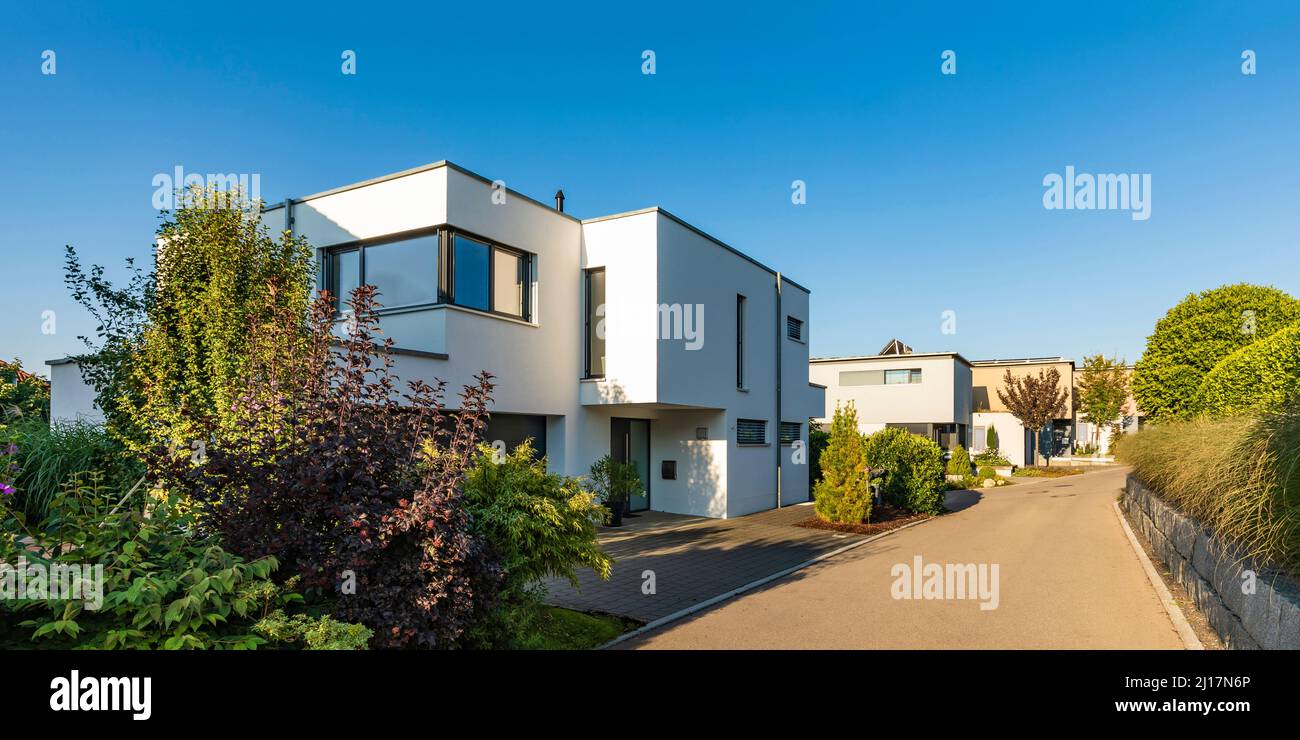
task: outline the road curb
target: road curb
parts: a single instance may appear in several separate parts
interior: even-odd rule
[[[1152,562],[1127,521],[1117,500],[1113,506],[1122,527],[1150,582],[1184,646],[1188,650],[1201,650],[1205,649],[1169,590],[1163,579],[1156,570]]]
[[[940,515],[907,524],[899,527],[846,545],[786,569],[779,571],[650,622],[636,629],[621,635],[595,648],[597,650],[603,650],[658,629],[666,625],[703,610],[741,594],[772,582],[815,564],[853,549],[916,526],[939,519]]]

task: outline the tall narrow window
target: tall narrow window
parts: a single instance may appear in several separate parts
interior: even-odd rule
[[[736,298],[736,382],[737,388],[745,389],[745,315],[746,297],[738,294]]]
[[[488,245],[457,234],[454,239],[453,271],[454,275],[452,288],[455,304],[484,311],[491,311],[489,291],[490,249]]]
[[[361,278],[360,249],[352,249],[351,250],[328,253],[326,265],[327,287],[335,303],[336,313],[346,310],[347,302],[353,290],[361,284]]]
[[[585,323],[586,349],[586,364],[585,373],[586,377],[604,377],[606,370],[605,366],[606,346],[604,326],[606,295],[606,278],[605,269],[586,270]]]
[[[528,261],[523,255],[498,248],[493,252],[493,311],[524,319],[527,315]]]

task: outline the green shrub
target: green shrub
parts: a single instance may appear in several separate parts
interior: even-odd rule
[[[991,424],[987,427],[985,438],[986,451],[996,454],[999,448],[999,439],[996,427]]]
[[[979,466],[1007,466],[1011,465],[1010,461],[999,453],[998,449],[989,449],[975,456],[974,463]]]
[[[887,428],[867,436],[864,446],[866,461],[872,469],[883,469],[887,471],[881,487],[882,496],[885,502],[902,509],[916,513],[937,514],[943,510],[943,470],[942,449],[933,441],[900,428]]]
[[[984,466],[979,468],[977,475],[978,479],[996,479],[996,474],[992,468],[987,466]]]
[[[1300,324],[1277,331],[1268,337],[1243,347],[1224,358],[1206,375],[1197,391],[1193,407],[1197,412],[1219,417],[1281,411],[1290,402],[1294,402],[1300,393]]]
[[[821,457],[822,477],[814,487],[814,511],[821,520],[836,523],[860,523],[869,521],[872,503],[862,436],[858,430],[857,413],[851,401],[846,408],[837,407],[834,413],[827,446]]]
[[[249,562],[223,550],[215,541],[192,537],[186,521],[175,519],[171,500],[157,501],[146,514],[140,509],[146,496],[138,492],[124,502],[121,490],[104,487],[99,475],[75,475],[51,503],[47,520],[30,525],[21,512],[5,511],[4,536],[0,538],[0,562],[17,563],[19,559],[60,567],[78,564],[103,567],[102,594],[88,588],[79,601],[45,598],[24,601],[0,600],[0,623],[18,622],[3,639],[12,644],[23,638],[29,647],[58,648],[88,647],[114,649],[256,648],[267,641],[250,632],[255,620],[301,599],[299,595],[282,590],[269,580],[278,563],[271,557]]]
[[[821,457],[829,442],[830,437],[829,433],[815,426],[810,421],[809,430],[809,454],[808,458],[809,468],[809,486],[810,490],[815,487],[816,482],[822,478]]]
[[[952,452],[947,464],[947,473],[950,475],[957,475],[966,476],[970,474],[972,466],[971,459],[967,450],[959,444]]]
[[[1220,361],[1237,350],[1286,327],[1300,323],[1300,302],[1276,288],[1240,284],[1226,286],[1188,296],[1158,321],[1131,379],[1132,392],[1140,407],[1152,421],[1186,417],[1195,411],[1194,404],[1197,391],[1205,377]]]
[[[12,482],[17,491],[14,505],[21,508],[31,520],[43,520],[49,506],[72,475],[79,472],[94,470],[100,472],[105,486],[127,491],[144,472],[144,466],[126,456],[122,446],[111,438],[102,426],[82,421],[66,421],[50,424],[39,418],[28,418],[11,426],[7,432],[8,441],[16,447],[14,462],[19,469]]]
[[[545,458],[536,459],[530,439],[499,459],[495,449],[483,445],[467,475],[463,489],[464,503],[472,518],[471,532],[484,537],[492,551],[501,558],[505,574],[497,607],[471,630],[466,644],[473,647],[526,648],[552,625],[552,614],[543,604],[543,577],[564,577],[577,588],[576,570],[589,567],[602,579],[609,579],[613,561],[599,548],[597,525],[609,515],[605,507],[576,479],[548,472]]]
[[[1119,441],[1116,451],[1121,461],[1133,466],[1134,474],[1158,495],[1245,552],[1262,565],[1280,567],[1300,576],[1300,499],[1295,492],[1300,490],[1300,412],[1294,410],[1255,418],[1200,419],[1150,426]]]
[[[288,647],[300,647],[310,650],[365,650],[374,632],[363,625],[336,621],[328,615],[314,617],[304,614],[286,615],[283,609],[277,609],[271,614],[258,621],[252,628],[255,633],[264,637],[271,643]]]

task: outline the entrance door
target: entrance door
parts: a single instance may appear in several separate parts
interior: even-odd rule
[[[645,419],[613,418],[611,422],[611,438],[610,453],[615,461],[633,464],[640,477],[644,494],[630,498],[629,511],[642,511],[650,509],[650,421]]]

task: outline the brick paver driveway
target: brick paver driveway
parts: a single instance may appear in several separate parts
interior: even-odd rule
[[[588,570],[580,573],[580,588],[575,591],[565,580],[548,580],[548,603],[578,610],[606,612],[650,622],[862,539],[862,536],[796,527],[792,523],[813,517],[812,505],[797,505],[728,520],[653,514],[630,520],[629,528],[601,529],[601,546],[615,561],[610,581],[602,582]],[[654,573],[655,594],[643,594],[643,573],[648,570]]]

